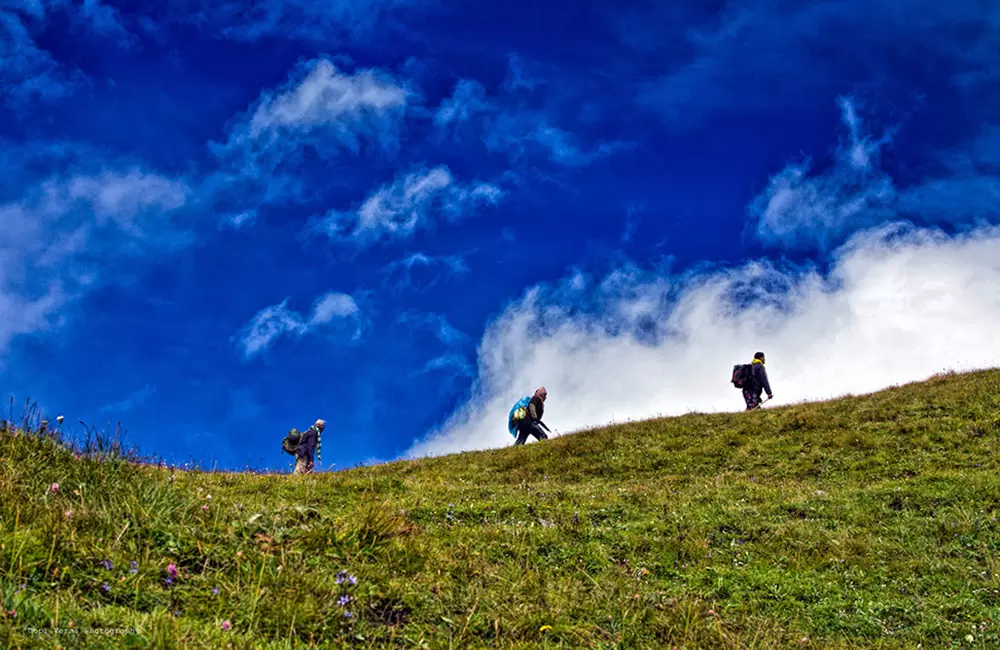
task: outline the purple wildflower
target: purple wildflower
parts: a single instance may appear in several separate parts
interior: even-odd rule
[[[347,574],[345,571],[341,571],[337,573],[336,578],[336,584],[343,584],[347,578]]]
[[[348,577],[348,581],[350,585],[356,585],[358,581],[358,579],[353,575],[349,575]]]
[[[337,600],[338,604],[342,607],[346,606],[351,600],[351,597],[347,595],[343,595]]]
[[[218,595],[220,590],[218,589],[220,588],[216,587],[212,589],[211,592],[214,595]]]
[[[167,569],[167,574],[172,578],[176,578],[178,575],[178,571],[176,565],[173,563],[169,563]]]
[[[223,630],[227,630],[231,629],[231,624],[229,620],[228,619],[223,621],[221,627]]]
[[[104,583],[101,588],[101,589],[105,594],[109,593],[110,589],[109,585],[106,583]]]
[[[173,581],[173,579],[169,577],[165,579],[164,583],[167,587],[168,586],[172,585]]]
[[[131,561],[130,564],[130,574],[136,574],[138,571],[138,563],[135,561]]]
[[[352,612],[348,611],[345,611],[344,613],[344,617],[347,618],[352,618],[353,616]]]

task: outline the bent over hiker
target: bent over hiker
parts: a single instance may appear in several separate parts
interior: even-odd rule
[[[297,446],[295,450],[296,462],[293,474],[304,474],[313,472],[314,462],[314,454],[319,448],[321,444],[320,437],[322,432],[325,428],[325,421],[319,418],[311,427],[301,434]]]
[[[544,402],[547,397],[547,390],[543,387],[539,387],[530,399],[523,399],[516,404],[509,423],[509,429],[512,434],[516,431],[516,437],[515,446],[525,444],[529,435],[533,436],[539,441],[548,439],[546,432],[548,428],[542,421],[544,410]]]
[[[749,380],[743,383],[742,390],[746,405],[746,410],[750,411],[760,406],[762,392],[766,392],[769,400],[774,397],[769,382],[765,366],[765,356],[763,352],[757,351],[750,365]]]

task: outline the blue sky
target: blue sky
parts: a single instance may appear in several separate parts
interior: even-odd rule
[[[1000,14],[994,2],[715,2],[680,8],[658,3],[478,3],[429,0],[110,3],[97,0],[15,0],[0,7],[0,393],[39,401],[46,413],[102,425],[120,420],[143,452],[225,468],[283,466],[278,442],[286,430],[325,417],[324,468],[511,444],[503,422],[510,402],[546,384],[550,424],[562,432],[656,414],[740,409],[740,397],[727,383],[730,366],[766,349],[778,404],[870,390],[948,370],[1000,364],[994,331],[1000,308]]]

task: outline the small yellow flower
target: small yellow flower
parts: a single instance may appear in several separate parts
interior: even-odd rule
[[[540,632],[545,632],[549,630],[553,629],[551,625],[544,625],[540,627]]]

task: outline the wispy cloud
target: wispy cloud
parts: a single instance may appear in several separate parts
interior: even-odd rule
[[[44,26],[45,10],[41,3],[23,3],[23,13],[7,8],[0,8],[0,84],[3,88],[0,98],[0,102],[18,111],[29,107],[36,102],[50,102],[67,96],[80,84],[82,76],[79,72],[62,68],[48,51],[38,46],[34,34]]]
[[[833,165],[822,173],[813,173],[809,161],[789,165],[771,179],[767,189],[750,205],[749,212],[756,221],[756,234],[764,242],[788,247],[819,246],[824,249],[831,243],[839,243],[846,234],[861,227],[873,224],[893,215],[889,208],[897,196],[893,181],[877,166],[877,155],[888,140],[886,136],[874,141],[864,135],[861,121],[851,98],[840,100],[843,121],[849,132],[848,139],[838,146]]]
[[[631,242],[637,228],[641,216],[647,209],[647,202],[643,201],[635,201],[629,203],[626,209],[626,223],[619,240],[623,243]]]
[[[506,92],[490,98],[484,87],[476,81],[465,79],[458,81],[451,96],[442,100],[435,114],[434,122],[439,133],[463,141],[470,132],[478,133],[487,150],[508,155],[513,163],[525,163],[534,158],[543,157],[560,166],[581,167],[591,164],[602,158],[632,146],[623,142],[601,142],[586,148],[573,133],[553,123],[558,118],[542,109],[530,106],[517,91],[532,93],[542,86],[538,81],[529,83],[519,66],[520,59],[515,57],[511,59],[511,72],[505,85]]]
[[[42,185],[43,203],[46,209],[61,212],[68,211],[74,203],[82,202],[87,204],[98,225],[103,225],[109,221],[114,221],[118,227],[132,235],[140,237],[143,233],[142,225],[135,221],[150,210],[168,212],[183,206],[189,197],[189,189],[183,182],[139,169],[118,172],[106,171],[93,175],[78,175],[62,180],[51,180]]]
[[[440,343],[449,346],[461,345],[469,341],[469,336],[454,328],[443,314],[408,311],[397,316],[397,324],[423,329],[433,334]]]
[[[994,222],[1000,218],[1000,127],[988,124],[974,141],[963,150],[949,151],[942,158],[945,171],[944,176],[927,180],[902,192],[899,200],[900,210],[906,213],[918,214],[934,220],[961,223]]]
[[[126,168],[89,174],[78,173],[56,176],[30,189],[19,199],[0,206],[0,221],[4,227],[4,236],[0,242],[0,301],[4,306],[4,317],[0,321],[0,354],[14,336],[61,324],[60,309],[101,281],[101,273],[123,263],[190,242],[187,232],[173,221],[172,215],[187,202],[189,192],[185,183],[138,168]]]
[[[406,104],[407,92],[388,76],[369,69],[359,71],[352,75],[344,74],[329,60],[321,59],[307,64],[308,74],[279,92],[265,94],[253,112],[242,135],[256,142],[271,143],[284,133],[306,133],[318,129],[332,129],[346,148],[357,152],[362,135],[381,136],[385,126],[385,118],[397,116]]]
[[[238,338],[239,345],[245,359],[250,359],[265,351],[279,338],[286,335],[300,337],[315,331],[324,326],[335,323],[346,323],[354,328],[353,337],[359,336],[361,329],[360,317],[361,313],[356,301],[349,295],[331,292],[320,297],[314,303],[310,315],[306,317],[288,308],[288,298],[278,304],[266,307],[259,312],[245,325]]]
[[[401,173],[390,183],[383,186],[362,203],[357,209],[346,212],[333,211],[327,214],[316,227],[333,238],[354,240],[362,245],[383,239],[403,239],[411,237],[417,230],[431,227],[437,214],[453,222],[472,214],[482,205],[495,205],[503,197],[503,191],[493,184],[482,182],[463,184],[456,183],[449,169],[445,165],[432,168],[419,168]]]
[[[929,223],[943,223],[966,226],[971,224],[995,222],[1000,215],[1000,140],[994,127],[988,124],[979,136],[962,148],[941,154],[941,173],[906,187],[899,187],[883,169],[879,160],[882,149],[891,142],[891,131],[876,139],[867,134],[855,103],[848,97],[839,100],[847,134],[836,149],[833,163],[819,173],[813,170],[809,161],[789,165],[770,179],[767,189],[750,204],[748,211],[753,220],[757,237],[765,243],[790,248],[816,247],[825,250],[841,244],[851,232],[900,217],[917,219]]]
[[[448,276],[461,276],[469,272],[464,255],[435,256],[417,252],[392,262],[385,268],[386,283],[396,289],[407,288],[413,289],[418,288],[425,290]]]
[[[461,354],[457,353],[446,353],[430,360],[418,370],[410,374],[415,377],[435,373],[445,373],[455,378],[462,377],[473,377],[475,373],[474,369],[468,358]]]
[[[281,86],[262,93],[246,112],[236,117],[229,126],[226,141],[208,145],[218,161],[219,169],[205,180],[203,192],[228,215],[247,213],[263,203],[298,201],[322,184],[308,182],[305,160],[328,161],[344,155],[359,155],[367,151],[378,154],[395,151],[399,145],[400,126],[413,92],[385,71],[363,69],[348,73],[339,69],[327,58],[318,58],[299,63]],[[329,168],[313,164],[313,173],[326,172]]]
[[[488,121],[484,138],[487,150],[506,153],[515,161],[527,161],[531,155],[543,154],[552,162],[560,165],[572,167],[583,167],[616,152],[630,148],[628,144],[621,142],[601,143],[590,149],[583,148],[576,137],[569,132],[550,123],[548,118],[542,115],[514,110],[510,112],[500,113]]]
[[[444,314],[410,311],[397,315],[397,324],[413,334],[424,332],[433,336],[444,349],[441,353],[427,361],[420,369],[413,372],[410,376],[417,376],[432,373],[445,373],[453,378],[474,376],[473,367],[467,355],[471,340],[466,334],[452,326]],[[418,347],[422,350],[431,346],[422,345]]]
[[[95,34],[115,39],[119,45],[127,48],[134,46],[138,42],[135,36],[131,34],[125,26],[120,12],[114,7],[96,0],[84,0],[79,9],[79,16]]]
[[[239,118],[230,129],[228,145],[215,148],[221,154],[228,154],[235,150],[240,153],[259,154],[272,149],[279,149],[281,154],[308,145],[313,146],[320,155],[329,155],[314,137],[321,136],[324,145],[357,153],[366,140],[380,147],[394,147],[398,139],[397,124],[405,110],[410,92],[388,74],[374,69],[363,69],[351,74],[340,71],[329,59],[313,59],[300,64],[281,87],[263,93],[248,112]]]
[[[264,38],[272,38],[329,43],[349,39],[370,37],[377,28],[385,29],[401,10],[419,8],[433,3],[429,0],[377,0],[361,3],[350,0],[334,0],[326,2],[315,2],[311,0],[263,0],[248,7],[246,3],[229,1],[211,2],[197,1],[180,2],[175,9],[175,19],[192,22],[234,40],[254,42]]]
[[[665,123],[683,130],[720,114],[779,111],[819,99],[834,87],[842,87],[844,70],[851,70],[851,84],[876,83],[884,87],[904,80],[894,72],[906,68],[906,78],[953,76],[954,84],[971,73],[981,74],[995,63],[998,27],[983,4],[975,0],[962,0],[946,5],[928,0],[904,3],[893,0],[837,0],[819,3],[786,3],[778,1],[728,4],[720,17],[713,12],[694,27],[677,21],[675,7],[665,7],[651,14],[637,12],[634,20],[622,34],[622,43],[655,42],[664,73],[656,80],[639,82],[638,102],[663,117]],[[644,32],[651,38],[635,39],[635,31]],[[898,60],[897,53],[904,50],[911,55]],[[650,56],[642,58],[648,69]],[[844,35],[849,35],[849,46],[845,46]],[[663,47],[664,42],[678,45]]]
[[[33,108],[39,103],[55,102],[70,95],[84,84],[86,77],[79,69],[59,63],[51,52],[39,44],[38,36],[45,30],[53,16],[57,15],[72,24],[82,26],[85,33],[113,40],[122,47],[131,48],[139,41],[127,30],[117,9],[98,0],[84,0],[79,4],[61,0],[9,0],[0,7],[0,85],[4,89],[0,96],[0,104],[4,104],[18,113]]]
[[[258,215],[256,210],[244,210],[239,212],[227,214],[220,221],[220,228],[228,228],[237,230],[251,226],[256,222]]]
[[[477,115],[495,112],[496,109],[492,102],[487,98],[485,88],[478,82],[471,80],[463,79],[458,81],[451,96],[443,99],[434,116],[434,123],[439,128],[444,128],[450,125],[459,124],[470,121]]]
[[[111,403],[101,407],[100,413],[122,413],[130,411],[141,405],[153,395],[158,388],[154,385],[146,384],[144,387],[133,392],[124,399],[118,402]]]

